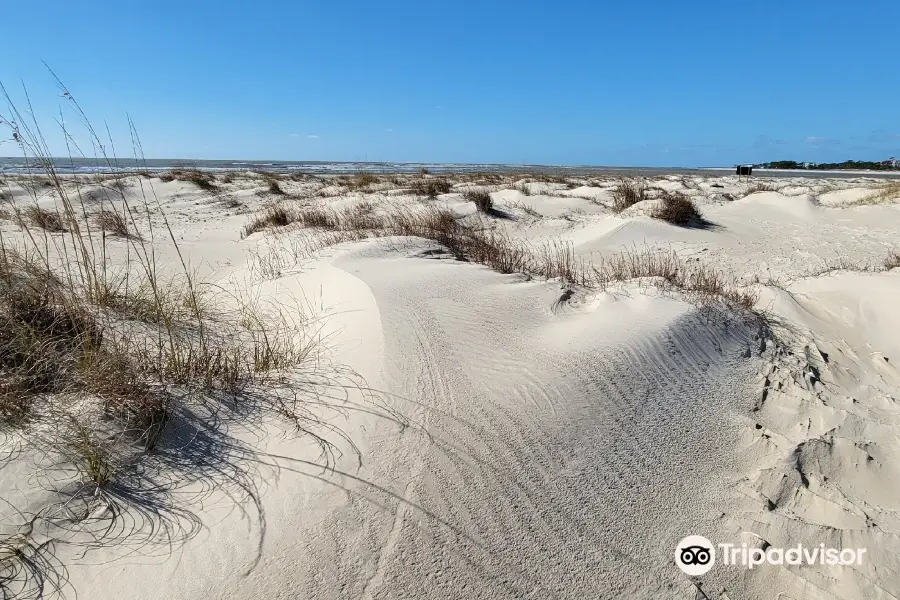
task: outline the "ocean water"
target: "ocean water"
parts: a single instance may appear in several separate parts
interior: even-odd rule
[[[194,168],[213,171],[262,171],[278,173],[341,174],[370,173],[377,174],[416,173],[425,168],[431,173],[499,172],[504,173],[522,172],[588,176],[595,175],[616,175],[647,176],[672,174],[718,176],[734,174],[733,168],[717,168],[641,167],[524,165],[470,163],[422,163],[366,162],[288,161],[224,160],[156,159],[137,160],[133,159],[119,159],[112,161],[84,158],[53,158],[54,167],[61,173],[104,173],[127,172],[138,170],[164,171],[176,168]],[[900,177],[900,173],[870,172],[780,171],[754,171],[754,175],[785,177],[849,177],[860,176],[880,178]],[[44,169],[36,160],[19,157],[0,157],[0,173],[43,173]]]
[[[187,167],[215,171],[264,171],[284,173],[297,172],[316,174],[375,173],[415,173],[424,168],[431,172],[541,172],[567,174],[585,174],[607,172],[638,172],[650,174],[695,172],[699,169],[585,166],[521,165],[470,163],[419,163],[363,162],[289,161],[157,159],[136,160],[132,159],[118,159],[113,161],[79,158],[54,158],[53,162],[56,169],[63,173],[99,173],[141,170],[158,171]],[[44,168],[34,160],[12,157],[0,158],[0,172],[15,173],[42,172]]]

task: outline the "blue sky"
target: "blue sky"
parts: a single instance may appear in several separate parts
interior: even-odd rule
[[[146,157],[530,163],[672,166],[708,166],[782,159],[810,160],[881,159],[900,154],[900,48],[896,36],[900,5],[896,0],[855,3],[833,1],[635,1],[631,2],[498,0],[353,2],[121,1],[46,1],[5,3],[0,41],[0,79],[17,99],[24,79],[39,119],[48,123],[65,103],[41,63],[44,59],[71,90],[93,122],[107,121],[122,155],[128,155],[126,111],[138,126]],[[0,145],[0,156],[17,154],[10,142]]]

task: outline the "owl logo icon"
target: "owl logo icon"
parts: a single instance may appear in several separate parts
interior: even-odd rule
[[[691,535],[681,540],[676,546],[675,559],[676,565],[685,573],[692,576],[698,576],[707,573],[713,566],[715,562],[715,548],[712,542],[703,536]]]

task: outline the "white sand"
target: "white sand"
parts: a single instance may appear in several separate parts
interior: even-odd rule
[[[207,278],[265,299],[306,298],[320,309],[333,362],[356,371],[374,393],[350,390],[345,412],[325,410],[324,417],[358,447],[323,429],[344,451],[331,470],[323,468],[316,445],[275,420],[230,418],[220,435],[232,445],[217,473],[179,484],[175,521],[195,520],[196,534],[79,552],[61,548],[72,593],[90,599],[153,598],[700,598],[795,598],[894,598],[900,595],[900,408],[900,271],[872,273],[891,249],[900,250],[900,206],[892,202],[869,206],[846,206],[879,184],[863,180],[767,180],[781,190],[742,197],[747,184],[728,178],[663,179],[658,186],[694,196],[711,228],[685,229],[650,219],[641,205],[612,216],[609,189],[533,183],[532,196],[511,190],[493,192],[496,206],[514,217],[495,221],[511,235],[533,241],[567,239],[586,260],[627,248],[661,245],[755,284],[785,347],[762,342],[757,329],[709,318],[676,294],[631,282],[605,292],[578,290],[565,299],[559,282],[530,280],[451,259],[432,241],[411,238],[344,243],[311,256],[285,257],[278,278],[260,280],[253,257],[275,248],[271,231],[238,240],[247,218],[185,183],[154,183],[182,250]],[[798,543],[868,548],[863,566],[718,567],[693,582],[672,563],[676,542],[690,533],[721,541],[789,547]],[[21,456],[0,470],[4,498],[23,510],[46,500]],[[255,209],[264,201],[240,179],[226,193]],[[464,215],[473,210],[457,193],[436,199]],[[366,196],[376,204],[420,201],[382,193]],[[279,233],[282,252],[303,232]],[[160,257],[173,262],[172,244],[160,243]],[[343,204],[360,201],[356,195],[328,200]]]

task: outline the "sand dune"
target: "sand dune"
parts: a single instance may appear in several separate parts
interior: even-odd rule
[[[527,196],[510,181],[491,184],[496,213],[484,222],[513,239],[536,245],[556,239],[587,264],[620,253],[672,248],[684,262],[718,269],[758,296],[753,314],[722,305],[699,308],[696,299],[653,279],[589,286],[496,270],[457,258],[431,239],[394,236],[326,242],[324,234],[293,224],[241,238],[240,229],[264,205],[396,208],[448,207],[462,219],[479,219],[461,192],[484,183],[461,181],[448,193],[426,200],[403,192],[369,192],[311,182],[283,182],[287,197],[260,195],[264,183],[249,175],[211,195],[183,182],[153,182],[180,248],[219,290],[240,290],[264,303],[300,300],[314,311],[325,354],[320,367],[335,374],[311,410],[322,419],[315,431],[335,444],[331,462],[324,463],[319,445],[272,415],[190,406],[173,422],[163,449],[203,447],[213,468],[186,481],[186,473],[158,471],[168,495],[140,524],[176,523],[173,534],[95,548],[60,543],[57,554],[72,592],[86,598],[674,598],[892,598],[900,594],[900,510],[896,471],[900,346],[900,272],[885,267],[885,256],[900,247],[897,199],[857,205],[881,184],[864,180],[768,180],[777,191],[754,192],[736,178],[667,177],[648,183],[654,193],[618,215],[609,209],[616,181],[526,182]],[[701,578],[688,578],[672,562],[675,544],[689,533],[758,547],[824,544],[868,548],[867,562],[858,566],[763,566],[753,570],[718,565]],[[11,506],[25,514],[53,497],[29,474],[35,459],[26,452],[5,462],[0,477]],[[682,228],[650,217],[661,189],[694,198],[706,224]],[[158,242],[160,261],[176,261],[171,241]],[[16,236],[15,223],[6,221],[3,235]],[[0,512],[10,525],[18,513],[10,509]]]

